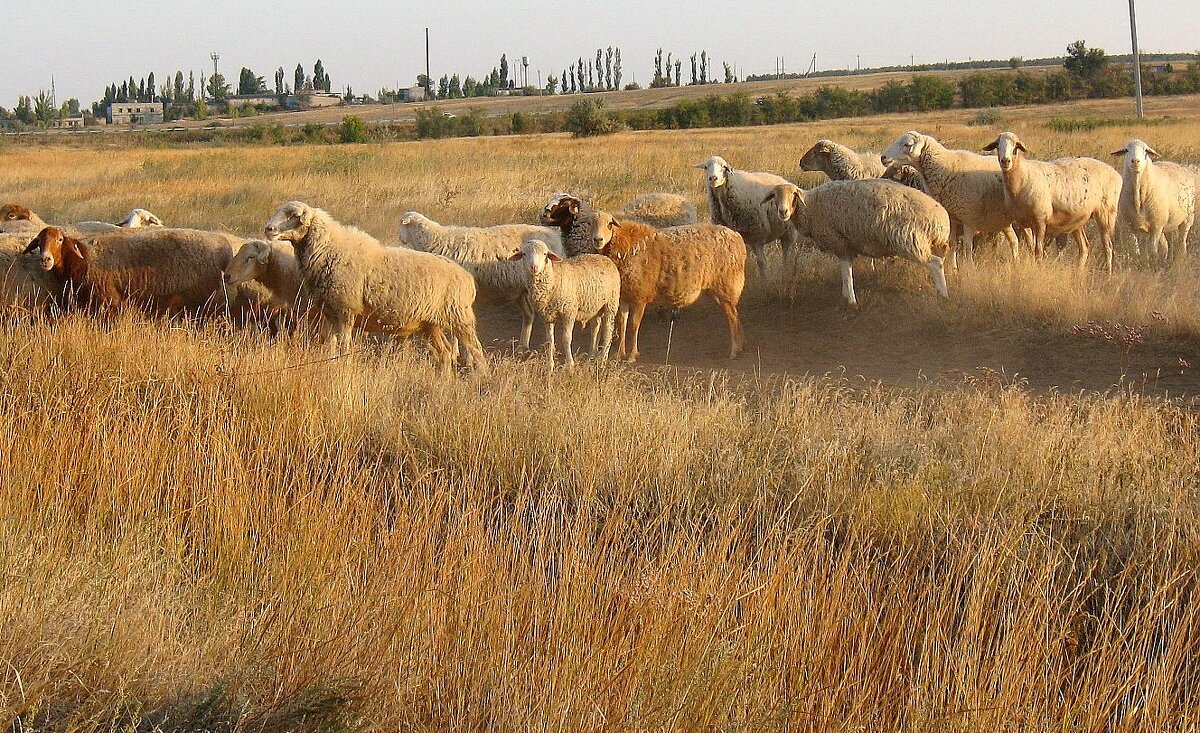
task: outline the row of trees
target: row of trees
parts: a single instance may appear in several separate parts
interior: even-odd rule
[[[549,94],[561,93],[566,94],[583,93],[620,90],[623,76],[621,53],[619,47],[610,46],[605,49],[597,48],[594,62],[589,58],[586,62],[582,56],[578,58],[577,62],[564,69],[561,76],[549,75],[544,91]]]
[[[659,48],[656,52],[654,63],[654,75],[650,84],[651,88],[657,88],[682,85],[682,60],[678,58],[672,59],[672,54],[668,51],[664,64],[663,49]],[[687,85],[700,85],[718,82],[715,73],[710,73],[710,59],[706,51],[702,51],[698,54],[693,52],[690,58],[690,80]],[[737,78],[729,63],[723,63],[723,83],[737,83]]]
[[[78,117],[81,113],[79,100],[73,98],[69,99],[60,106],[56,107],[52,96],[44,90],[40,90],[37,96],[19,95],[17,104],[11,112],[0,106],[0,119],[14,119],[26,125],[48,127],[56,120],[68,117]]]
[[[510,79],[510,68],[506,54],[502,54],[497,65],[487,74],[478,79],[470,75],[463,77],[456,73],[442,76],[434,89],[428,78],[423,74],[418,75],[418,85],[429,90],[432,97],[439,99],[452,99],[491,96],[501,90],[511,90],[516,88],[516,73]]]

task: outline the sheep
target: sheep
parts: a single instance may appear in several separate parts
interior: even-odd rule
[[[126,229],[141,228],[153,226],[162,226],[161,220],[151,212],[140,208],[135,208],[118,224],[90,220],[75,223],[61,228],[74,233],[103,233]],[[0,231],[39,232],[48,225],[36,214],[24,206],[17,204],[8,204],[0,208]]]
[[[1191,171],[1175,163],[1159,161],[1159,153],[1142,140],[1134,138],[1124,148],[1114,151],[1111,155],[1124,157],[1119,212],[1120,219],[1131,229],[1136,242],[1139,234],[1150,234],[1148,251],[1156,261],[1170,256],[1166,232],[1177,232],[1180,256],[1186,257],[1188,236],[1195,219],[1196,197],[1196,178]]]
[[[28,235],[2,235],[0,239],[0,310],[9,309],[34,310],[41,309],[53,303],[63,288],[58,278],[42,269],[39,262],[25,255],[23,251],[28,245]]]
[[[528,238],[542,239],[559,257],[564,255],[559,232],[549,227],[515,224],[486,227],[467,227],[442,225],[415,211],[409,211],[400,218],[399,241],[405,247],[448,257],[461,265],[475,278],[480,305],[504,305],[515,301],[522,312],[522,326],[519,338],[523,349],[529,348],[534,316],[533,308],[526,297],[525,280],[522,266],[509,261]]]
[[[27,233],[35,234],[43,229],[48,225],[39,216],[26,207],[19,204],[10,203],[0,207],[0,233]]]
[[[736,358],[743,349],[744,337],[737,306],[744,287],[747,250],[743,237],[732,229],[716,224],[698,224],[657,230],[644,224],[618,220],[606,212],[598,211],[588,217],[597,249],[614,261],[620,274],[621,289],[619,317],[620,341],[618,359],[628,354],[628,361],[635,362],[639,354],[638,337],[645,309],[650,303],[677,309],[690,305],[702,294],[709,294],[725,312],[731,337],[730,358]],[[631,329],[632,348],[626,352],[627,336]]]
[[[914,131],[903,134],[884,151],[880,159],[886,166],[911,165],[923,178],[929,194],[949,211],[953,243],[962,238],[964,259],[969,263],[973,261],[975,232],[1001,232],[1008,241],[1013,258],[1019,255],[1018,241],[1012,226],[1015,217],[1006,203],[1004,184],[995,159],[964,150],[950,150],[930,136]],[[950,256],[952,264],[957,265],[956,253],[952,250]]]
[[[525,268],[529,295],[535,309],[545,322],[550,362],[554,363],[555,347],[554,328],[557,323],[561,331],[565,366],[573,367],[572,337],[575,324],[592,322],[592,340],[591,353],[602,361],[607,361],[614,323],[620,306],[621,276],[616,266],[609,258],[594,254],[585,254],[565,260],[553,252],[543,240],[528,240],[512,258]]]
[[[857,180],[883,177],[886,169],[877,156],[870,154],[860,154],[845,146],[828,139],[820,139],[801,158],[799,164],[802,170],[812,172],[818,171],[823,172],[832,180]]]
[[[680,195],[665,193],[649,193],[641,195],[626,203],[616,215],[622,220],[630,220],[658,228],[695,224],[698,220],[695,205]],[[594,253],[594,244],[587,232],[588,225],[574,226],[580,215],[592,210],[581,198],[565,193],[557,193],[547,202],[539,216],[539,224],[560,229],[564,249],[570,258],[585,253]]]
[[[891,180],[930,195],[929,187],[921,173],[912,165],[893,165],[888,167],[880,178],[887,180]]]
[[[760,274],[766,276],[767,268],[764,246],[774,241],[780,241],[785,257],[796,242],[793,229],[779,218],[775,210],[760,203],[775,186],[789,181],[774,174],[749,172],[735,169],[719,156],[713,156],[693,167],[706,170],[711,220],[713,224],[726,226],[739,233],[756,258]]]
[[[251,240],[243,243],[223,270],[222,277],[227,288],[240,286],[251,281],[256,281],[266,288],[275,306],[286,308],[297,307],[301,300],[302,280],[293,247],[286,241],[265,242],[261,240]]]
[[[326,334],[343,355],[347,352],[356,320],[385,327],[402,337],[421,331],[427,338],[445,373],[450,371],[454,355],[445,333],[452,333],[466,349],[473,367],[482,373],[488,372],[487,362],[476,332],[476,321],[473,309],[477,286],[469,273],[448,257],[400,247],[386,247],[362,230],[337,222],[329,213],[296,200],[283,204],[263,228],[267,241],[289,241],[294,249],[307,296],[311,298]]]
[[[203,314],[220,312],[229,304],[228,292],[222,288],[222,272],[242,240],[224,233],[193,230],[159,228],[96,236],[86,241],[57,227],[45,227],[29,244],[25,252],[37,254],[45,271],[54,273],[81,302],[103,308],[119,308],[131,303],[154,312]]]
[[[1122,181],[1121,176],[1109,165],[1091,158],[1062,158],[1051,161],[1026,160],[1020,153],[1028,152],[1015,132],[1003,132],[983,150],[994,152],[1001,171],[1007,207],[1013,214],[1017,224],[1032,230],[1034,253],[1043,253],[1046,234],[1072,233],[1079,247],[1079,267],[1086,267],[1088,244],[1084,228],[1089,220],[1094,220],[1099,227],[1105,254],[1105,269],[1110,275],[1112,271],[1113,241]]]
[[[162,221],[155,215],[145,209],[139,208],[134,208],[129,213],[117,226],[124,228],[142,228],[158,226],[159,227],[163,226]]]
[[[859,255],[873,258],[900,257],[925,265],[930,271],[938,294],[948,298],[942,258],[933,251],[944,251],[949,247],[950,223],[946,210],[930,197],[914,189],[879,179],[830,181],[807,192],[791,184],[780,184],[764,199],[764,203],[774,202],[779,214],[802,234],[811,238],[818,248],[840,258],[843,294],[851,306],[858,306],[853,284],[853,262]]]

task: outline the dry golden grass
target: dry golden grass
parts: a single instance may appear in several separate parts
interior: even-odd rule
[[[548,371],[542,362],[496,358],[493,376],[442,380],[415,346],[369,346],[339,362],[297,339],[123,316],[110,319],[9,317],[0,336],[0,723],[18,730],[730,730],[962,732],[1195,731],[1200,720],[1200,584],[1200,425],[1194,403],[1120,390],[1087,396],[1026,389],[984,371],[950,386],[907,388],[848,380],[686,369]],[[86,151],[5,147],[0,198],[23,201],[50,221],[114,217],[139,204],[175,224],[256,232],[280,201],[301,197],[388,240],[400,212],[414,208],[455,223],[529,220],[551,192],[570,188],[615,205],[646,189],[700,195],[699,173],[686,165],[719,151],[737,165],[793,175],[800,151],[824,134],[877,150],[910,126],[974,147],[996,133],[950,113],[747,130],[632,134],[583,143],[562,137],[473,140],[366,147]],[[1064,342],[1070,326],[1089,320],[1150,324],[1149,338],[1195,353],[1200,324],[1195,269],[1076,276],[1069,265],[991,264],[955,280],[956,300],[941,304],[915,270],[891,264],[860,278],[863,313],[846,320],[828,264],[804,255],[788,281],[752,285],[750,308],[784,307],[792,315],[746,326],[765,345],[793,319],[857,336],[865,354],[910,328],[962,338],[973,332]],[[1108,151],[1133,133],[1185,151],[1200,123],[1052,135],[1026,110],[1004,112],[1039,154]]]

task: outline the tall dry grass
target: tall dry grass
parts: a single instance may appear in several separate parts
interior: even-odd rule
[[[848,381],[619,368],[551,372],[538,362],[497,361],[492,377],[442,380],[415,347],[366,345],[349,359],[330,361],[301,339],[123,316],[110,319],[9,317],[0,331],[0,722],[16,730],[572,730],[1195,731],[1200,720],[1199,532],[1200,430],[1194,404],[1117,391],[1106,395],[1039,394],[987,378],[940,390],[855,386]],[[974,144],[995,133],[951,115],[765,129],[625,135],[584,143],[556,137],[360,147],[121,151],[4,148],[0,197],[23,201],[52,221],[114,217],[139,204],[173,223],[255,233],[279,201],[303,197],[387,239],[406,208],[458,223],[529,220],[553,190],[574,189],[613,205],[647,189],[697,194],[700,174],[686,165],[718,151],[739,165],[790,174],[809,139],[829,134],[877,150],[909,126]],[[922,275],[900,264],[861,278],[865,305],[936,327],[1045,329],[1055,334],[1086,320],[1141,321],[1194,345],[1199,320],[1193,271],[1074,275],[1070,263],[993,265],[959,277],[949,306],[928,296]],[[837,298],[836,277],[824,261],[801,256],[792,279],[754,297]],[[1062,152],[1120,144],[1128,129],[1061,136],[1019,128],[1023,138]]]

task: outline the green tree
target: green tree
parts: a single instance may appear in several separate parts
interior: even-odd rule
[[[681,86],[681,68],[682,64],[681,60],[676,59],[675,64],[675,86]]]
[[[598,99],[581,99],[573,104],[567,113],[566,124],[566,129],[576,137],[583,137],[601,135],[617,132],[625,128],[623,123],[603,109],[603,101]]]
[[[209,112],[207,103],[204,98],[201,97],[195,101],[194,110],[195,108],[195,118],[198,120],[202,120],[207,118]]]
[[[417,85],[426,91],[427,95],[432,95],[432,84],[430,79],[427,75],[422,73],[417,75]]]
[[[1063,64],[1068,72],[1081,79],[1092,79],[1105,69],[1109,62],[1106,54],[1102,48],[1087,48],[1084,40],[1078,40],[1067,47],[1067,55]]]
[[[728,84],[736,82],[730,64],[727,62],[723,62],[724,74],[724,83]]]
[[[656,53],[654,63],[654,75],[650,87],[655,88],[665,86],[665,78],[663,74],[663,53],[662,48],[658,48]]]
[[[294,71],[293,83],[293,91],[298,95],[303,88],[305,80],[305,72],[302,64],[298,63]]]
[[[369,141],[369,132],[366,123],[358,117],[353,115],[348,115],[343,118],[340,128],[340,138],[343,143],[360,143]]]
[[[622,73],[621,68],[621,52],[619,47],[614,50],[613,81],[613,89],[616,90],[621,88]]]
[[[505,54],[500,57],[499,76],[499,84],[500,88],[508,88],[509,65]]]
[[[702,51],[700,55],[700,84],[707,84],[709,80],[708,75],[708,59],[706,51]]]
[[[319,91],[328,91],[326,73],[322,62],[319,58],[315,63],[312,81],[313,89]]]
[[[275,75],[275,94],[281,96],[285,94],[285,72],[282,66],[277,68]]]
[[[690,70],[691,72],[689,85],[696,85],[698,82],[698,71],[697,56],[694,52],[690,58]]]
[[[439,80],[438,89],[438,99],[446,99],[449,95],[449,78],[447,75],[443,75]]]
[[[179,102],[183,100],[185,92],[184,82],[182,72],[182,71],[178,69],[174,77],[173,90],[173,100]]]
[[[35,120],[32,101],[30,97],[26,95],[21,95],[18,99],[17,105],[14,109],[14,115],[19,121],[28,124],[33,124]]]
[[[146,82],[146,87],[147,101],[156,101],[156,97],[155,76],[153,72],[150,72],[147,77]]]
[[[448,94],[450,99],[457,99],[462,97],[461,83],[458,73],[452,75],[449,82]]]
[[[256,76],[250,68],[242,67],[240,71],[237,94],[242,95],[252,95],[266,92],[266,86],[263,77]]]
[[[58,117],[58,111],[53,105],[49,93],[41,89],[34,101],[33,115],[38,125],[44,127],[48,127]]]
[[[553,95],[557,93],[558,83],[558,77],[550,73],[547,78],[546,85],[544,90],[547,95]]]
[[[604,86],[606,90],[611,90],[615,89],[613,82],[613,72],[614,50],[612,46],[608,46],[605,52],[605,63]]]
[[[215,101],[221,102],[227,99],[231,91],[230,87],[221,73],[215,73],[209,78],[206,89],[209,98]]]

